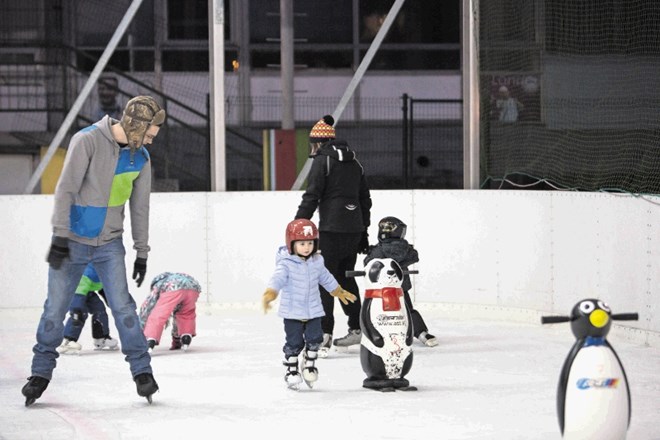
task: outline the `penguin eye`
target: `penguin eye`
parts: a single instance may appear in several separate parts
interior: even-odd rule
[[[595,305],[593,302],[589,301],[583,301],[579,306],[579,310],[583,313],[587,314],[595,310]]]
[[[607,303],[603,302],[604,301],[599,300],[597,304],[599,308],[600,308],[609,313],[611,312],[611,310]]]

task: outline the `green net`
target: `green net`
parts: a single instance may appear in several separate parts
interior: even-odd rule
[[[561,0],[487,0],[479,4],[479,49],[481,116],[482,187],[512,187],[533,186],[590,191],[616,191],[653,194],[660,193],[660,23],[660,3],[656,0],[585,0],[568,2]]]

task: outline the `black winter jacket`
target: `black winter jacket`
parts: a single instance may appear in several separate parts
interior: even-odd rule
[[[308,184],[297,212],[295,218],[302,218],[311,219],[318,206],[319,210],[319,231],[346,233],[358,233],[366,231],[370,223],[370,211],[372,204],[369,189],[362,166],[346,142],[341,140],[331,140],[321,146],[314,157],[308,178]]]
[[[419,261],[418,252],[407,240],[397,238],[383,239],[378,245],[370,246],[367,254],[363,262],[365,266],[370,261],[377,258],[390,258],[394,260],[400,265],[403,270],[407,270],[410,265]],[[402,284],[402,289],[406,291],[410,290],[412,286],[409,275],[405,274]]]

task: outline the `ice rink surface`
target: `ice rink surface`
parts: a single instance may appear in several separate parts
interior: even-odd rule
[[[433,308],[419,307],[432,333],[440,339],[438,347],[428,348],[415,341],[413,366],[407,378],[419,391],[384,393],[362,388],[364,374],[360,364],[359,345],[317,361],[320,378],[313,390],[288,391],[283,380],[282,351],[284,333],[281,319],[273,311],[265,316],[256,306],[198,307],[198,335],[187,352],[169,350],[169,328],[152,354],[153,373],[160,387],[151,405],[138,395],[121,351],[101,352],[92,350],[90,324],[83,330],[81,355],[61,356],[48,389],[34,405],[25,408],[21,389],[29,375],[34,337],[41,309],[0,309],[0,339],[5,346],[0,352],[0,440],[141,439],[344,439],[457,440],[461,439],[504,440],[542,440],[561,439],[556,416],[556,389],[561,366],[574,341],[569,324],[542,325],[538,323],[448,315]],[[660,440],[660,350],[612,330],[608,338],[626,369],[632,397],[632,416],[628,440]],[[346,319],[338,311],[335,338],[346,333]]]

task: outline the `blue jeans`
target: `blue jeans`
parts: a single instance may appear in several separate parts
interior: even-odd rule
[[[55,350],[61,343],[63,339],[64,320],[72,298],[87,264],[93,263],[104,289],[108,303],[113,315],[121,343],[121,348],[126,360],[130,365],[130,370],[133,377],[142,373],[152,373],[147,344],[139,324],[135,302],[128,290],[125,262],[125,251],[122,240],[119,238],[101,246],[86,245],[69,240],[69,256],[57,271],[49,266],[48,283],[48,292],[36,334],[37,343],[33,346],[32,374],[51,380],[59,353]]]
[[[316,318],[305,321],[290,319],[284,319],[284,326],[286,337],[286,342],[283,348],[285,357],[298,356],[305,346],[310,351],[318,351],[323,340],[323,332],[321,328],[321,318]]]
[[[93,321],[97,321],[101,325],[101,329],[97,330],[93,327],[92,334],[92,338],[102,338],[109,335],[109,322],[105,304],[95,292],[89,292],[85,295],[81,294],[74,294],[69,308],[70,316],[67,320],[64,329],[64,337],[70,340],[77,341],[79,338],[89,314],[93,315]],[[71,314],[77,311],[80,315],[80,322],[78,323],[72,318]]]

